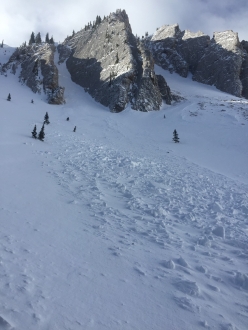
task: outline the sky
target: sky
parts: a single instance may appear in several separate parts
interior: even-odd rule
[[[76,32],[82,28],[90,21],[95,21],[96,15],[105,16],[117,9],[125,9],[129,17],[133,33],[142,36],[147,32],[150,34],[154,33],[157,28],[167,24],[173,24],[178,23],[181,30],[189,29],[193,32],[202,31],[212,37],[215,31],[233,30],[234,32],[238,32],[240,40],[248,40],[248,26],[247,22],[248,12],[248,0],[147,0],[114,0],[96,0],[92,1],[80,0],[45,0],[41,1],[35,0],[11,0],[5,1],[1,0],[0,23],[0,43],[3,39],[5,44],[16,47],[29,40],[31,32],[38,33],[39,31],[44,39],[47,32],[52,36],[56,42],[61,42],[69,35],[71,35],[73,30]]]

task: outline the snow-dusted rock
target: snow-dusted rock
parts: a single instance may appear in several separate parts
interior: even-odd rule
[[[199,59],[204,55],[204,51],[208,44],[210,39],[208,36],[201,32],[194,33],[188,30],[181,31],[177,23],[173,25],[165,25],[156,31],[150,41],[147,43],[149,48],[150,48],[157,64],[171,72],[175,72],[179,74],[184,77],[187,77],[189,71],[193,73],[195,72]]]
[[[8,70],[15,74],[16,70],[19,65],[21,66],[21,70],[19,78],[21,82],[26,84],[34,93],[40,93],[42,90],[46,93],[48,102],[50,104],[64,104],[64,87],[59,86],[58,79],[58,70],[54,62],[54,55],[56,48],[54,45],[46,43],[42,43],[40,44],[35,44],[28,46],[23,45],[17,49],[10,58],[8,62],[3,66],[2,71],[5,72]]]
[[[193,73],[195,72],[199,61],[201,59],[205,52],[206,47],[208,47],[210,40],[209,36],[200,31],[194,33],[188,30],[186,30],[181,33],[181,37],[178,42],[178,51],[185,61],[187,62],[189,69],[190,72]]]
[[[165,25],[158,29],[151,39],[147,44],[151,51],[155,60],[156,64],[160,65],[164,69],[168,70],[171,72],[175,72],[179,74],[184,77],[187,77],[189,68],[187,63],[180,54],[177,49],[178,41],[181,35],[181,32],[177,23],[174,25]]]
[[[242,83],[243,88],[242,92],[242,96],[248,99],[248,41],[244,41],[244,39],[241,43],[243,50],[243,59],[242,66],[241,70],[240,79]]]
[[[177,23],[173,25],[165,25],[158,29],[151,38],[146,38],[146,44],[152,53],[156,63],[163,68],[171,72],[175,72],[185,78],[190,71],[193,75],[193,80],[203,83],[215,86],[221,90],[239,97],[242,96],[248,99],[248,42],[244,41],[240,43],[238,38],[238,34],[230,30],[221,32],[215,32],[212,39],[201,31],[194,33],[188,30],[181,31]]]
[[[242,84],[240,78],[240,74],[242,66],[242,56],[243,54],[238,37],[238,34],[230,30],[222,32],[215,32],[210,44],[206,49],[204,55],[200,60],[193,78],[193,80],[215,86],[221,90],[236,96],[242,96]]]
[[[171,99],[170,91],[165,81],[158,80],[154,72],[154,61],[149,51],[144,47],[143,42],[136,39],[132,33],[128,17],[125,11],[118,10],[111,14],[98,25],[87,30],[81,30],[73,36],[66,39],[59,49],[61,62],[68,56],[66,63],[71,76],[72,80],[83,87],[94,99],[105,106],[109,107],[112,112],[119,112],[126,108],[127,104],[131,103],[132,108],[141,111],[159,110],[163,100],[170,105]]]

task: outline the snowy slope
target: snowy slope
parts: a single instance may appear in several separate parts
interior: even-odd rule
[[[35,95],[26,87],[19,84],[16,75],[0,76],[0,146],[1,150],[0,175],[0,217],[1,221],[0,242],[0,282],[2,297],[0,304],[0,329],[143,329],[247,329],[248,319],[248,242],[248,174],[247,165],[248,157],[247,142],[248,138],[247,101],[220,92],[213,87],[196,83],[156,68],[157,72],[164,75],[172,89],[186,99],[156,112],[142,113],[127,109],[123,113],[115,114],[93,101],[79,86],[72,83],[64,64],[59,66],[61,86],[65,86],[66,105],[52,106],[44,103],[44,96]],[[31,139],[31,131],[36,123],[39,132],[46,110],[49,114],[51,124],[45,127],[45,142]],[[172,132],[176,127],[181,143],[172,143]],[[0,47],[0,63],[7,56]],[[11,102],[5,101],[9,92],[12,97]]]

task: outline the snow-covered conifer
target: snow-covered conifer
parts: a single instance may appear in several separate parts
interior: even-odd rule
[[[35,38],[35,43],[40,44],[42,42],[40,33],[39,31]]]
[[[45,38],[45,42],[48,43],[49,43],[50,39],[49,41],[49,33],[47,33]]]
[[[44,141],[45,134],[44,131],[44,123],[39,133],[38,138],[39,140]]]
[[[37,129],[35,124],[33,131],[32,132],[32,137],[36,139],[37,137]]]
[[[49,124],[50,124],[48,112],[47,111],[44,117],[44,124],[48,125]]]
[[[30,37],[29,44],[29,45],[33,45],[31,44],[35,43],[35,37],[34,32],[32,32]]]
[[[178,134],[176,130],[176,128],[173,132],[173,140],[175,143],[179,143],[179,139]]]

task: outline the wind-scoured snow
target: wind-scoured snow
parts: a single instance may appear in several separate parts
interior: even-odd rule
[[[174,93],[182,97],[181,102],[163,106],[161,111],[143,113],[128,109],[116,115],[94,101],[80,86],[72,83],[65,64],[59,64],[59,84],[65,87],[66,104],[58,106],[45,104],[43,95],[34,94],[25,86],[21,85],[15,75],[0,76],[0,149],[1,153],[0,170],[0,285],[1,289],[0,314],[0,329],[60,329],[127,329],[157,330],[200,329],[247,329],[248,319],[248,166],[248,101],[221,92],[213,87],[197,83],[167,72],[157,67],[156,72],[163,75]],[[49,115],[50,124],[45,126],[45,142],[31,138],[31,132],[35,124],[39,133],[46,111]],[[0,62],[3,63],[13,50],[5,46],[0,52]],[[179,133],[180,143],[172,143],[174,128]],[[11,102],[6,101],[9,92],[12,98]]]

